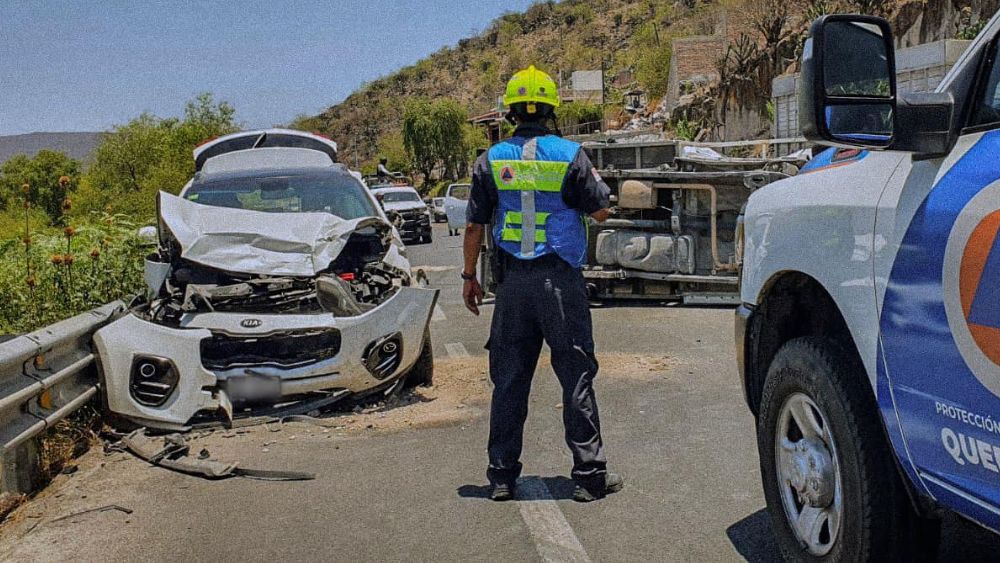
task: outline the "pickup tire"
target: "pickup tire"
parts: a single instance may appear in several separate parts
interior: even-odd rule
[[[936,558],[939,529],[938,521],[919,518],[913,510],[880,422],[878,407],[859,360],[834,341],[822,338],[807,337],[792,340],[781,346],[769,368],[763,392],[757,435],[763,486],[775,536],[784,559],[792,561],[910,561],[925,557]]]
[[[404,384],[406,387],[429,386],[433,385],[433,373],[434,369],[433,350],[429,329],[425,331],[421,352],[416,362],[406,375]]]

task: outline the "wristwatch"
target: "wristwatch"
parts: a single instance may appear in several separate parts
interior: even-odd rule
[[[474,280],[476,279],[476,275],[475,273],[469,274],[464,273],[466,272],[462,272],[460,275],[463,280],[468,281]]]

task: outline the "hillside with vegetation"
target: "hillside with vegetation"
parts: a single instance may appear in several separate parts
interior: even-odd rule
[[[630,69],[637,83],[655,98],[666,92],[672,38],[714,32],[719,4],[714,1],[617,0],[561,1],[539,2],[523,13],[511,13],[498,18],[479,35],[462,40],[455,46],[445,48],[414,64],[363,86],[340,103],[315,116],[298,118],[292,126],[327,133],[341,142],[345,162],[372,163],[377,154],[397,155],[401,140],[396,135],[401,129],[406,103],[418,98],[455,100],[470,116],[494,109],[505,80],[516,70],[534,64],[557,77],[561,73],[566,80],[572,71],[604,68],[608,77]],[[588,108],[570,106],[561,113],[571,120],[575,113],[586,113]],[[619,92],[611,91],[608,96],[613,99]]]
[[[692,137],[719,127],[726,114],[746,110],[759,113],[767,131],[771,79],[795,68],[809,23],[820,14],[839,12],[867,13],[889,18],[907,44],[974,35],[999,6],[997,0],[807,0],[801,3],[784,0],[552,0],[537,3],[522,13],[509,13],[493,21],[484,31],[387,76],[372,81],[318,115],[299,117],[291,126],[327,134],[340,142],[344,161],[371,169],[379,155],[387,157],[394,168],[418,171],[411,151],[407,151],[401,133],[407,112],[414,100],[450,100],[463,108],[468,118],[494,109],[505,80],[515,71],[532,64],[566,80],[573,70],[605,69],[606,107],[572,103],[559,112],[564,126],[606,117],[623,125],[622,94],[633,87],[645,92],[654,111],[668,88],[672,40],[698,35],[724,34],[729,44],[724,54],[706,65],[722,79],[704,86],[683,114],[663,116],[657,123],[677,137]],[[467,135],[465,139],[482,144],[486,141]]]

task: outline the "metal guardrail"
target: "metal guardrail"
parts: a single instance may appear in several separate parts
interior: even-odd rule
[[[33,332],[0,343],[0,454],[4,471],[0,477],[0,489],[11,492],[30,492],[37,481],[37,446],[32,439],[79,408],[97,394],[97,373],[91,339],[94,332],[125,312],[125,303],[116,301]]]

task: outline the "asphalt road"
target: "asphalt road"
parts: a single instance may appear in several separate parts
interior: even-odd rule
[[[507,561],[513,560],[670,561],[777,560],[761,492],[752,418],[742,401],[733,358],[732,313],[729,309],[672,307],[616,303],[593,309],[598,355],[606,359],[608,375],[598,376],[597,389],[609,460],[627,482],[623,492],[586,506],[571,501],[570,457],[563,443],[559,389],[550,368],[541,366],[536,376],[523,456],[526,477],[517,502],[493,503],[485,499],[485,445],[488,428],[482,402],[440,407],[458,414],[418,428],[321,429],[310,425],[258,428],[244,434],[222,433],[202,438],[220,458],[239,460],[243,466],[316,472],[317,480],[286,483],[238,479],[206,481],[151,467],[122,453],[103,454],[98,447],[81,459],[78,473],[61,477],[2,530],[0,558],[15,560],[163,560],[186,561],[250,560]],[[478,319],[465,311],[460,299],[460,237],[448,237],[444,225],[436,225],[434,243],[409,248],[412,263],[425,269],[442,293],[431,326],[435,355],[444,362],[482,364],[491,306]],[[968,524],[949,522],[942,554],[946,559],[987,559],[998,551],[995,538]],[[132,511],[107,510],[56,520],[63,516],[114,504]],[[438,370],[438,385],[450,372]]]

